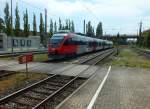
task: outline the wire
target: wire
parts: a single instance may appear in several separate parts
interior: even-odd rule
[[[95,20],[99,20],[97,21],[101,20],[94,14],[92,10],[81,2],[81,0],[78,0],[85,9],[97,19]]]

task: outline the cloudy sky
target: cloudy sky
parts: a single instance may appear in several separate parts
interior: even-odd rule
[[[100,20],[103,24],[104,33],[109,34],[117,34],[115,33],[119,32],[122,34],[137,34],[137,31],[139,27],[139,22],[142,21],[143,23],[143,29],[147,29],[150,28],[150,0],[13,0],[13,4],[15,8],[17,2],[17,4],[18,4],[21,17],[21,22],[23,22],[22,19],[22,15],[26,8],[28,9],[30,22],[32,25],[32,17],[34,12],[37,16],[37,24],[39,24],[39,13],[43,13],[44,15],[44,9],[45,7],[48,11],[48,24],[50,18],[57,21],[59,17],[64,21],[69,18],[70,19],[74,20],[77,33],[78,32],[83,32],[83,20],[85,19],[87,23],[90,19],[95,28]],[[5,5],[6,1],[10,4],[10,0],[4,0],[0,0],[0,17],[4,17],[4,12],[3,12]]]

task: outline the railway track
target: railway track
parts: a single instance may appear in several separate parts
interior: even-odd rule
[[[42,80],[27,87],[26,87],[0,99],[0,108],[9,109],[48,109],[52,109],[54,108],[62,101],[68,96],[82,84],[88,79],[86,78],[80,77],[80,75],[87,71],[93,65],[95,65],[102,60],[114,52],[111,49],[110,51],[104,52],[100,55],[85,61],[81,63],[85,63],[87,62],[91,64],[88,68],[83,71],[76,76],[65,76],[58,74],[53,74],[50,76]],[[94,59],[95,61],[95,59],[97,60],[96,62],[92,61],[90,61]]]
[[[16,73],[15,71],[12,71],[0,70],[0,79],[4,77],[12,75]]]
[[[100,59],[101,61],[101,57],[104,55],[110,56],[108,55],[113,52],[114,52],[114,49],[110,49],[106,50],[96,54],[96,55],[93,56],[84,60],[81,60],[77,63],[82,64],[86,64],[90,65],[94,64],[94,65],[98,63],[99,61]]]
[[[29,53],[36,54],[44,54],[49,52],[46,50],[44,51],[36,51],[22,52],[14,52],[13,54],[11,53],[4,53],[0,54],[0,58],[14,57],[21,55],[24,55]]]
[[[137,52],[138,53],[141,55],[142,55],[147,58],[150,59],[150,51],[144,50],[138,48],[134,48]]]

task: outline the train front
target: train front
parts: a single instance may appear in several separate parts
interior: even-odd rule
[[[60,59],[64,57],[61,53],[61,45],[62,47],[64,40],[64,36],[66,35],[60,34],[55,34],[52,36],[53,37],[49,39],[48,53],[49,60],[50,59]]]

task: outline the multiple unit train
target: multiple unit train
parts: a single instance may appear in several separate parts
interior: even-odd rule
[[[77,34],[76,33],[64,32],[60,31],[62,32],[59,32],[53,35],[52,38],[49,39],[48,49],[48,53],[49,59],[61,59],[65,57],[69,57],[74,56],[81,54],[92,52],[104,49],[112,48],[113,46],[113,42],[105,40],[94,38],[89,37]]]

